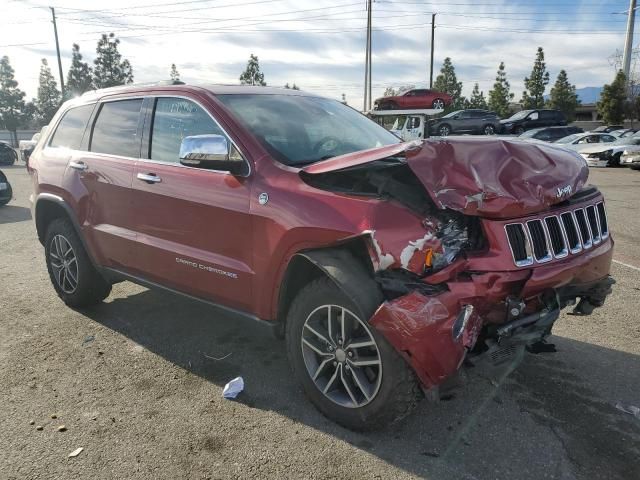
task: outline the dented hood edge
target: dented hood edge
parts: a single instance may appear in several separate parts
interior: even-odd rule
[[[379,147],[354,152],[314,163],[301,169],[301,171],[310,174],[319,174],[344,169],[379,160],[403,153],[408,150],[420,148],[422,141],[417,139],[416,141],[406,142]]]
[[[404,153],[409,167],[420,181],[438,208],[454,210],[469,215],[498,219],[519,217],[539,212],[567,199],[585,186],[588,178],[588,165],[577,153],[554,146],[541,145],[505,138],[461,138],[431,141],[415,141],[356,152],[313,164],[301,170],[308,174],[317,174],[340,170]]]

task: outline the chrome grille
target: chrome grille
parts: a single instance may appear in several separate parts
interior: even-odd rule
[[[571,254],[575,255],[598,244],[609,236],[608,222],[604,205],[601,201],[597,204],[564,212],[558,215],[553,215],[540,219],[529,220],[523,223],[513,223],[505,225],[505,229],[514,261],[517,266],[525,266],[537,263],[544,263],[556,259],[564,258]]]

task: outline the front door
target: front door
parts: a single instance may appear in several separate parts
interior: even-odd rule
[[[226,135],[210,114],[195,100],[173,97],[157,97],[153,102],[149,117],[151,127],[145,130],[145,143],[149,152],[136,165],[132,191],[135,208],[138,242],[133,265],[141,277],[192,295],[241,310],[249,310],[251,303],[252,260],[253,256],[249,208],[250,178],[234,176],[225,172],[182,166],[179,161],[179,152],[182,139],[188,136],[210,134]]]

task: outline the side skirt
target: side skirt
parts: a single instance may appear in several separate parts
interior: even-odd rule
[[[250,322],[251,326],[256,326],[266,334],[271,335],[277,338],[278,323],[261,319],[252,314],[238,310],[216,303],[212,301],[191,295],[174,289],[119,270],[107,267],[101,267],[99,270],[105,278],[114,283],[126,280],[151,289],[155,289],[164,291],[202,303],[236,316]]]

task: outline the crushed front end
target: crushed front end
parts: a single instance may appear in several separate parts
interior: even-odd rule
[[[417,257],[423,260],[424,275],[411,276],[397,270],[378,271],[377,278],[387,298],[370,321],[409,362],[425,387],[429,388],[440,384],[458,370],[465,358],[488,358],[497,363],[511,358],[520,347],[536,352],[548,349],[545,340],[563,308],[571,305],[575,314],[588,315],[596,308],[602,306],[614,282],[609,273],[613,249],[603,198],[595,188],[587,188],[569,200],[542,213],[504,220],[480,219],[481,231],[475,231],[474,236],[482,235],[483,241],[470,244],[468,230],[458,231],[461,249],[450,251],[454,257],[439,256],[447,265],[439,269],[433,267],[434,249],[447,252],[446,243],[414,251],[413,265],[418,265]],[[450,230],[434,235],[451,243]]]
[[[603,305],[614,281],[609,275],[613,249],[603,196],[595,187],[587,186],[588,166],[577,154],[551,146],[532,144],[506,139],[462,138],[417,142],[366,151],[328,160],[302,170],[301,177],[311,186],[345,195],[372,198],[370,214],[360,220],[361,233],[369,238],[369,252],[376,278],[385,299],[369,321],[405,358],[426,388],[437,386],[457,371],[466,358],[484,356],[498,362],[522,347],[536,352],[549,347],[544,342],[563,308],[574,304],[574,313],[584,315]]]

